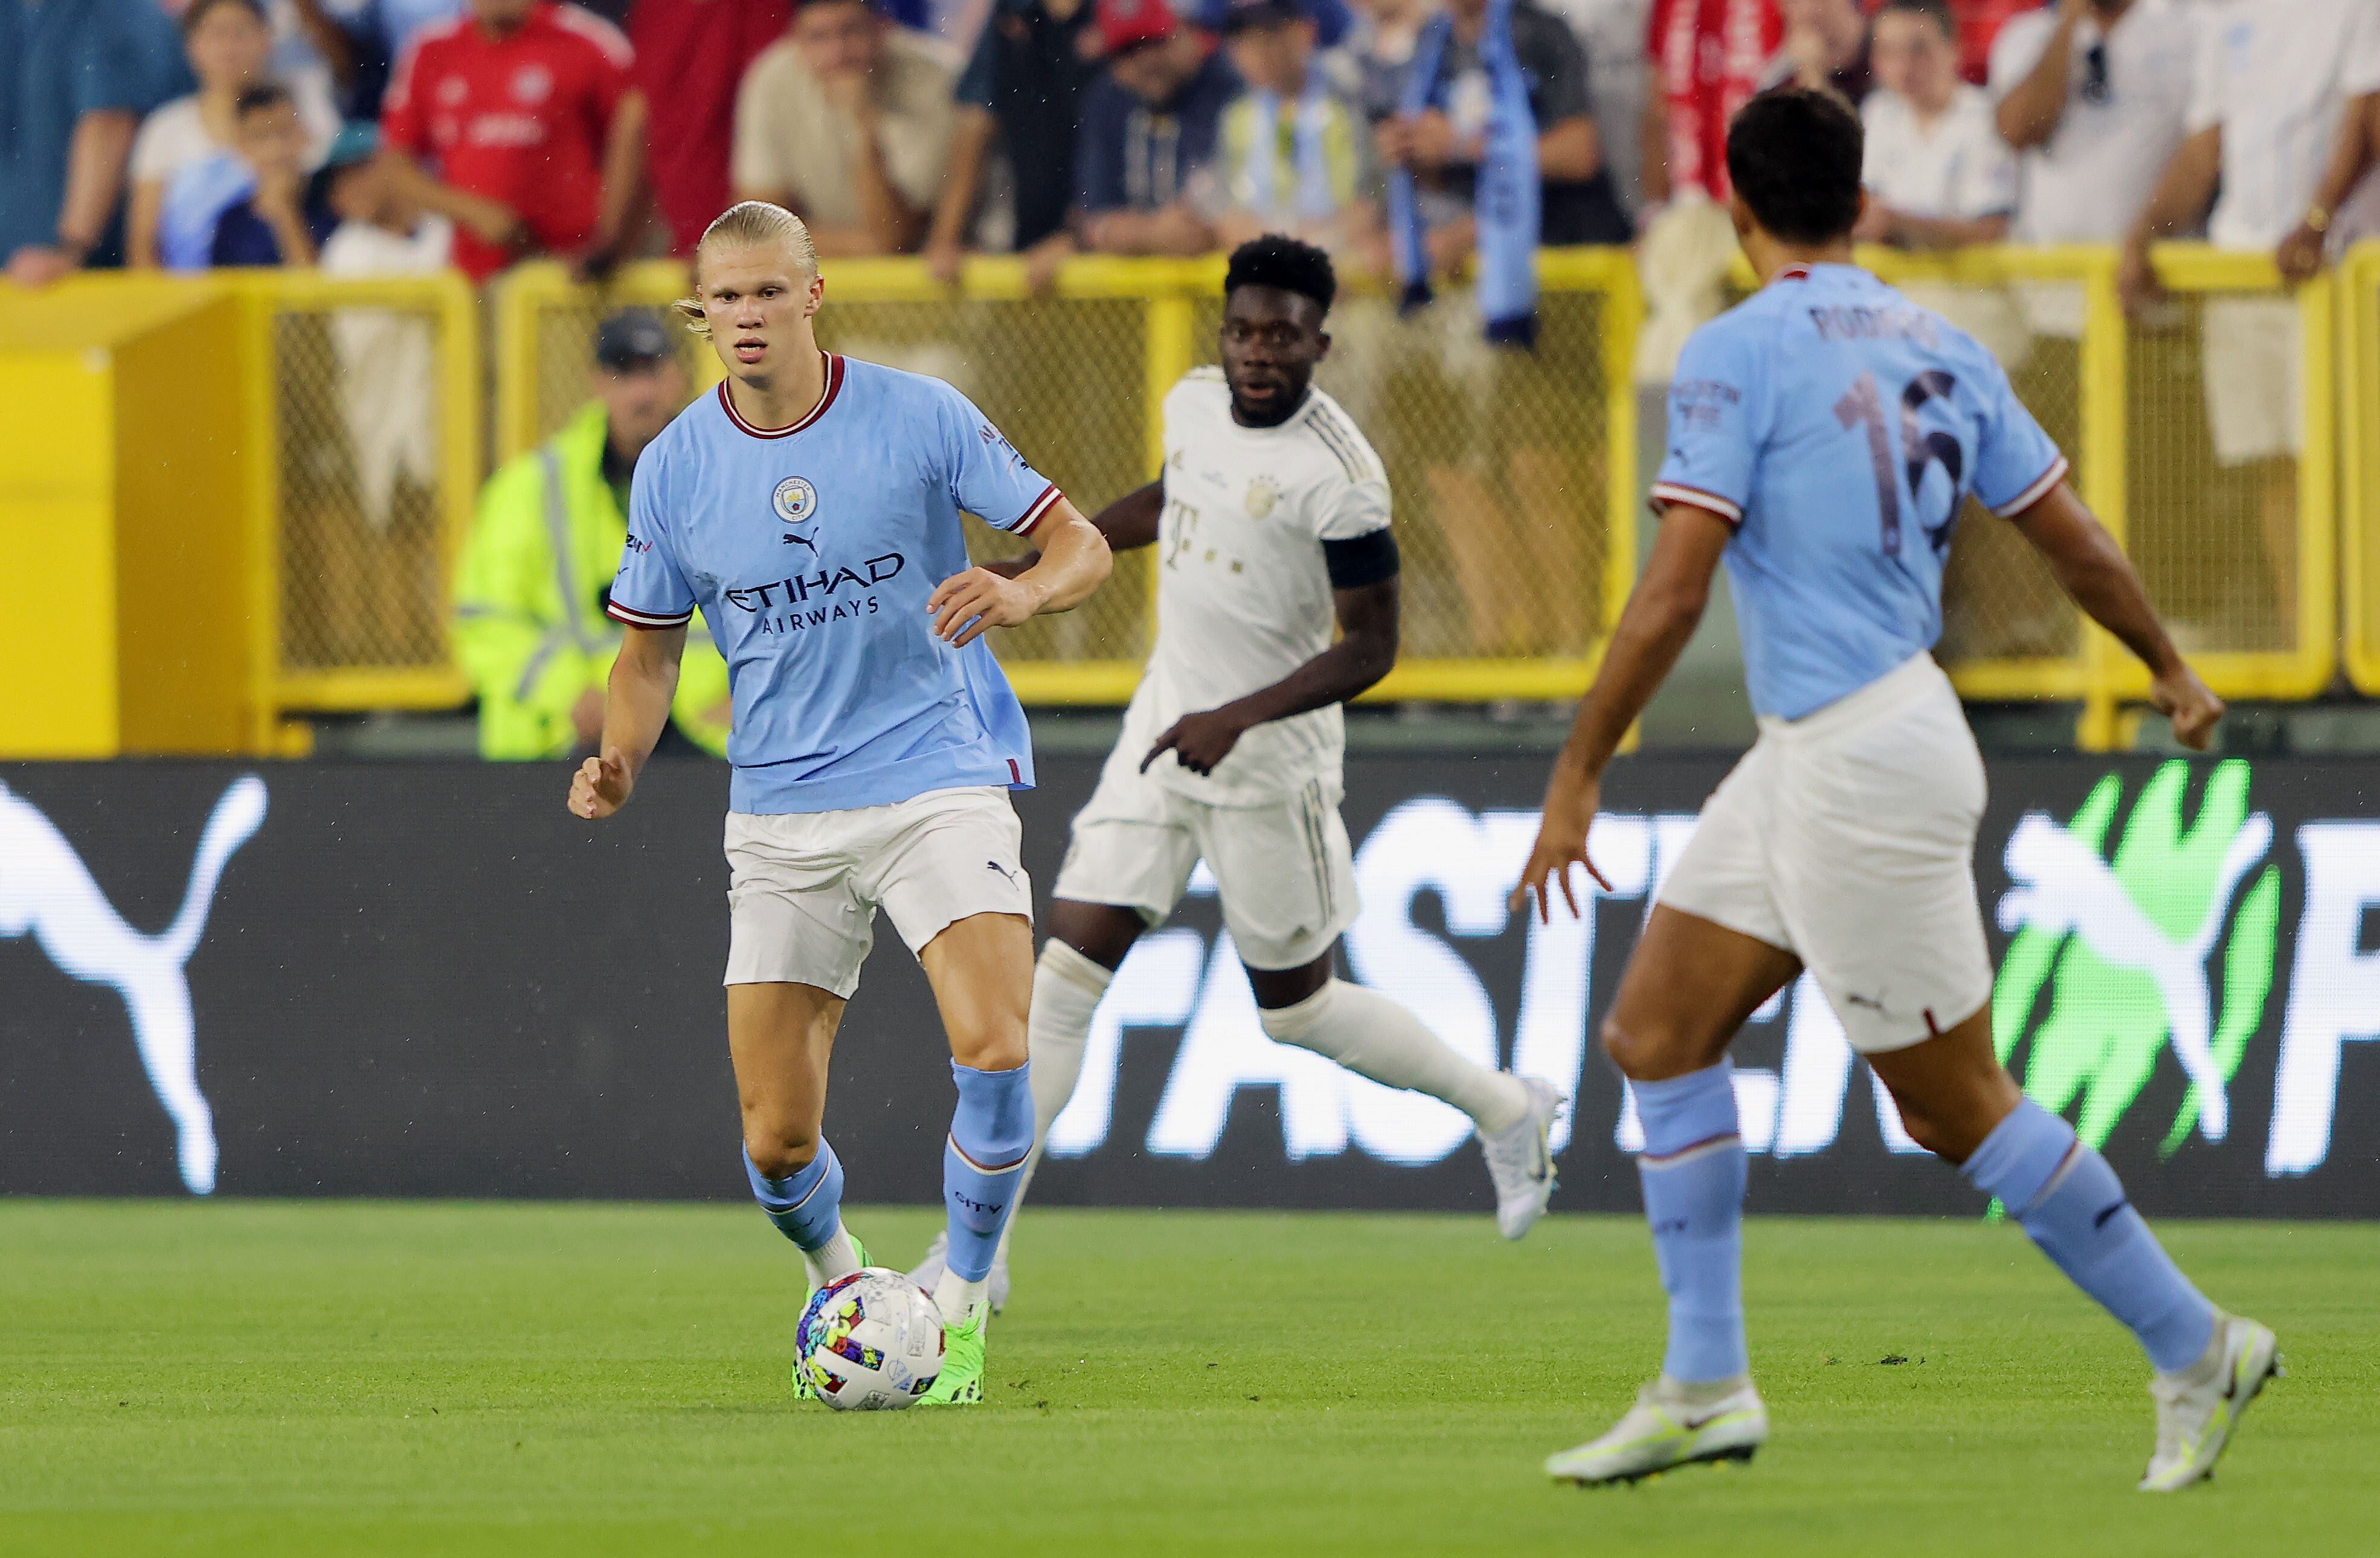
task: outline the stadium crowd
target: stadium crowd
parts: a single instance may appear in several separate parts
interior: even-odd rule
[[[453,264],[480,281],[528,256],[560,256],[589,275],[638,254],[683,253],[732,197],[775,199],[804,214],[826,257],[921,253],[947,279],[968,251],[1019,251],[1039,283],[1072,253],[1197,255],[1270,228],[1321,241],[1353,268],[1398,272],[1410,288],[1475,256],[1483,271],[1533,246],[1653,241],[1681,206],[1722,194],[1725,122],[1753,94],[1785,80],[1829,85],[1860,105],[1869,128],[1870,240],[1925,248],[1987,242],[2146,244],[2204,229],[2222,248],[2274,250],[2300,275],[2339,242],[2380,226],[2355,190],[2380,144],[2380,15],[2359,0],[0,0],[0,250],[12,281],[37,285],[85,266],[312,265],[367,273]],[[1477,199],[1518,177],[1536,186],[1535,201]]]
[[[1481,376],[1470,348],[1533,343],[1538,247],[1633,244],[1648,304],[1635,378],[1660,386],[1687,332],[1719,309],[1737,248],[1726,211],[1725,129],[1743,103],[1782,83],[1828,88],[1856,103],[1867,127],[1865,241],[1918,249],[1988,244],[2119,246],[2126,307],[2156,308],[2153,243],[2202,235],[2221,249],[2271,254],[2301,280],[2380,223],[2380,8],[2374,0],[0,0],[0,255],[9,283],[37,288],[87,267],[306,266],[358,277],[459,271],[477,284],[537,257],[599,279],[625,260],[689,253],[708,222],[738,197],[779,201],[805,217],[821,257],[915,255],[947,283],[971,253],[1017,253],[1037,290],[1075,254],[1200,256],[1274,230],[1323,245],[1345,269],[1391,278],[1409,308],[1458,270],[1476,281],[1453,334],[1416,330],[1404,350],[1471,362],[1463,396],[1563,393]],[[613,643],[594,602],[621,544],[628,470],[687,386],[657,320],[615,316],[594,343],[593,399],[565,429],[489,482],[455,583],[455,650],[478,691],[488,756],[555,755],[593,735]],[[1574,653],[1585,632],[1580,591],[1526,610],[1508,587],[1516,566],[1583,579],[1579,537],[1519,516],[1561,512],[1567,468],[1554,439],[1476,417],[1464,456],[1417,472],[1439,520],[1466,642],[1480,656]],[[2287,298],[2233,296],[2204,308],[2204,385],[2216,459],[2255,473],[2267,605],[2294,622],[2301,399],[2297,317]],[[2014,367],[2036,344],[2083,334],[2081,288],[1942,289],[1927,298]],[[367,399],[351,415],[358,456],[391,490],[429,426]],[[718,749],[723,670],[704,643],[679,726],[695,746]],[[347,388],[425,382],[391,369]]]

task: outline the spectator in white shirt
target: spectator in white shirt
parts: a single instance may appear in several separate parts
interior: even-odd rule
[[[2276,253],[2302,236],[2345,230],[2376,194],[2369,178],[2351,200],[2325,176],[2360,168],[2368,130],[2380,108],[2380,6],[2372,0],[2225,0],[2204,17],[2189,123],[2191,135],[2169,163],[2127,240],[2119,279],[2128,308],[2137,311],[2158,295],[2150,246],[2207,219],[2210,242],[2227,250]],[[2210,300],[2204,313],[2204,382],[2216,457],[2224,466],[2258,466],[2264,477],[2262,521],[2274,596],[2284,630],[2294,635],[2297,606],[2298,455],[2303,447],[2301,322],[2291,300],[2231,296]]]
[[[2186,138],[2198,30],[2193,11],[2179,0],[2058,0],[2058,4],[2010,19],[1990,51],[1990,91],[1998,99],[1997,124],[2002,139],[2021,155],[2021,184],[2011,238],[2033,245],[2119,243],[2127,236],[2167,163]]]
[[[1957,24],[1944,0],[1888,0],[1875,19],[1872,49],[1876,85],[1861,110],[1867,133],[1864,181],[1871,199],[1853,236],[1862,240],[1918,248],[1945,248],[1998,242],[2007,233],[2016,199],[2015,160],[1998,134],[1991,105],[1982,91],[1960,79]]]

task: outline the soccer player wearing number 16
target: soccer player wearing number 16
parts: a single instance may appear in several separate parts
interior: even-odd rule
[[[1748,1457],[1767,1437],[1766,1410],[1749,1378],[1739,1275],[1745,1165],[1726,1047],[1751,1013],[1807,967],[1915,1137],[2002,1203],[2057,1266],[2134,1333],[2152,1362],[2159,1433],[2141,1489],[2171,1492],[2209,1473],[2240,1413],[2279,1364],[2272,1332],[2215,1310],[2168,1258],[2106,1163],[2062,1119],[2027,1100],[1995,1055],[1989,1002],[1993,983],[1972,868],[1985,776],[1954,693],[1928,653],[1941,628],[1940,586],[1954,516],[1971,492],[2041,550],[2069,595],[2149,665],[2155,701],[2184,744],[2203,749],[2223,707],[2176,652],[2127,561],[2063,481],[2068,467],[1983,347],[1851,264],[1851,233],[1863,209],[1861,123],[1831,94],[1789,91],[1755,100],[1734,120],[1727,145],[1736,231],[1765,289],[1689,341],[1671,392],[1669,458],[1653,492],[1664,510],[1658,541],[1550,781],[1540,835],[1513,902],[1572,900],[1571,866],[1585,865],[1601,770],[1689,637],[1722,556],[1732,582],[1759,740],[1707,802],[1691,843],[1662,888],[1603,1030],[1604,1045],[1630,1081],[1645,1139],[1639,1175],[1670,1313],[1664,1372],[1609,1434],[1548,1460],[1550,1475],[1585,1483],[1631,1479],[1687,1461]]]
[[[698,604],[731,670],[728,1024],[750,1186],[773,1224],[801,1250],[814,1287],[867,1263],[838,1214],[844,1172],[821,1133],[829,1057],[882,906],[925,969],[948,1033],[958,1101],[942,1156],[951,1261],[934,1291],[949,1348],[924,1404],[966,1404],[981,1398],[988,1274],[1033,1140],[1026,1027],[1032,961],[1030,889],[1017,859],[1019,827],[1005,791],[1032,783],[1025,718],[981,634],[1079,603],[1110,572],[1105,540],[954,389],[935,380],[820,352],[812,326],[824,293],[809,236],[790,211],[749,201],[719,217],[697,247],[694,298],[682,306],[719,356],[726,380],[671,423],[637,465],[625,555],[608,608],[629,630],[610,680],[602,750],[573,780],[571,809],[592,820],[624,805],[669,713],[686,624]],[[1039,566],[1014,579],[967,566],[961,512],[1042,543]]]

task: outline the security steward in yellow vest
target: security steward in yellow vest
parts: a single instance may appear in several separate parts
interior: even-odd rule
[[[594,398],[546,442],[499,469],[484,488],[457,580],[455,637],[458,659],[478,693],[480,755],[490,759],[554,759],[597,743],[601,733],[605,685],[621,637],[603,609],[625,547],[631,475],[637,458],[687,402],[687,379],[667,328],[649,310],[623,309],[606,319],[596,334]],[[730,723],[728,670],[699,618],[689,631],[674,711],[674,729],[704,751],[723,756]]]

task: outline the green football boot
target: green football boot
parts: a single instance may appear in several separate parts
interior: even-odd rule
[[[989,1304],[980,1300],[971,1306],[963,1321],[945,1322],[945,1352],[942,1367],[932,1386],[917,1403],[920,1406],[968,1406],[981,1403],[986,1361],[986,1334],[990,1313]]]
[[[818,1398],[818,1389],[804,1369],[797,1328],[796,1355],[791,1365],[790,1375],[793,1392],[797,1400]],[[865,1268],[871,1264],[865,1248],[856,1234],[852,1236],[853,1247],[861,1267]],[[819,1286],[808,1282],[806,1286],[805,1315],[809,1298],[815,1297]],[[805,1263],[807,1284],[808,1264],[807,1259]]]

